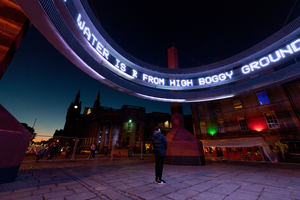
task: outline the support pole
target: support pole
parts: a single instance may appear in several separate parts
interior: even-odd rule
[[[266,162],[264,156],[261,146],[258,146],[262,159],[262,162],[265,163]]]
[[[111,160],[114,160],[114,156],[113,158],[114,152],[114,145],[112,145],[111,152]]]
[[[223,156],[223,162],[224,162],[228,161],[226,160],[223,148],[222,146],[221,148]]]
[[[142,157],[143,153],[143,142],[141,142],[141,155],[140,159],[143,160],[143,155]]]
[[[73,153],[72,156],[71,161],[75,161],[75,155],[78,143],[78,138],[75,139],[75,144],[73,149]]]

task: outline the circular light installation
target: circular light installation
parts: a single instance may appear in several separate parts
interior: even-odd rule
[[[292,23],[259,44],[237,55],[214,64],[188,69],[168,69],[155,66],[145,63],[130,55],[116,44],[109,36],[98,22],[86,0],[75,0],[71,1],[61,0],[37,0],[29,1],[16,0],[30,19],[45,37],[64,55],[78,67],[95,79],[116,89],[138,97],[159,101],[180,102],[187,102],[208,101],[230,97],[294,79],[300,75],[300,64],[297,60],[300,49],[300,21],[299,17]],[[184,92],[170,92],[170,90],[180,90]],[[284,67],[278,71],[274,70],[279,66]],[[250,79],[254,75],[259,78]]]

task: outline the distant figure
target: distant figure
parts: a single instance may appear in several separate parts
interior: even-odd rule
[[[46,155],[46,149],[44,148],[40,149],[36,154],[36,162],[35,160],[36,163],[40,161],[38,160],[41,159]]]
[[[108,150],[108,145],[105,145],[104,149],[105,153],[105,157],[107,158]]]
[[[91,145],[91,149],[92,159],[96,158],[95,157],[96,145],[94,142],[92,146]]]
[[[49,154],[50,154],[47,160],[51,160],[49,161],[52,162],[52,157],[53,159],[54,155],[56,155],[58,147],[54,141],[50,146],[49,150]]]
[[[133,150],[134,149],[133,145],[131,145],[129,151],[129,158],[132,158]]]
[[[156,178],[155,179],[155,183],[162,184],[166,183],[164,182],[166,181],[162,180],[162,175],[163,169],[164,159],[166,155],[167,143],[167,141],[161,131],[159,127],[156,127],[155,126],[154,131],[152,138],[152,142],[154,149],[156,163],[155,168],[155,174]]]
[[[66,158],[70,158],[69,157],[71,153],[71,148],[69,146],[66,151]]]

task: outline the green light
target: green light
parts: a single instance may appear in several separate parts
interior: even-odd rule
[[[213,136],[216,132],[217,134],[217,129],[218,131],[217,127],[211,126],[209,126],[208,129],[207,129],[209,134]]]
[[[131,121],[133,120],[129,119],[129,123],[133,122]]]
[[[209,134],[213,136],[216,132],[214,131],[209,131]]]

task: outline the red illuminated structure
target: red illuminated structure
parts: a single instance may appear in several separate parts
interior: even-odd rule
[[[14,181],[24,156],[27,147],[31,138],[31,134],[0,104],[0,184],[3,183]],[[17,50],[26,34],[31,24],[29,20],[18,5],[14,1],[8,0],[1,0],[0,3],[0,36],[0,81]]]
[[[1,162],[0,163],[0,184],[3,183],[10,182],[14,181],[17,176],[17,173],[19,169],[23,159],[30,140],[32,135],[29,131],[14,118],[0,103],[0,137],[1,145],[0,158]]]
[[[166,138],[168,142],[168,146],[166,154],[167,154],[165,162],[169,164],[182,165],[205,165],[204,153],[203,151],[202,142],[187,130],[184,127],[184,121],[182,103],[177,103],[171,102],[171,110],[172,128],[168,134],[167,134]],[[172,69],[178,69],[179,67],[178,62],[178,58],[177,49],[173,46],[168,49],[168,67]]]

